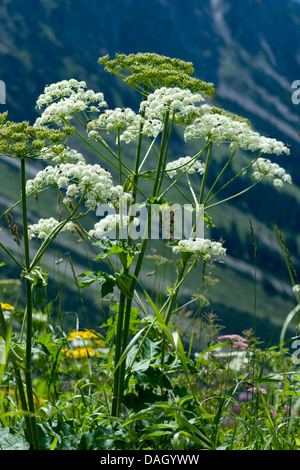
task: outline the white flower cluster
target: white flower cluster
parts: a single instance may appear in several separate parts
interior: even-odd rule
[[[88,123],[87,128],[88,131],[95,129],[103,129],[108,132],[115,129],[125,129],[131,124],[141,117],[130,108],[116,108],[113,110],[109,109],[104,111],[100,114],[99,118],[93,120]]]
[[[71,161],[75,162],[84,161],[83,155],[75,150],[64,145],[54,145],[51,147],[44,147],[40,152],[40,159],[46,160],[50,160],[58,164]]]
[[[118,227],[123,227],[127,226],[130,222],[130,216],[122,214],[109,214],[101,220],[94,225],[94,229],[89,232],[90,235],[97,238],[101,238],[104,233],[114,230]],[[139,223],[139,220],[135,217],[132,222],[136,227]]]
[[[271,138],[262,136],[257,132],[253,131],[248,123],[223,114],[213,112],[213,108],[206,104],[200,107],[199,113],[200,117],[195,119],[193,123],[185,128],[184,135],[185,140],[196,138],[207,138],[212,142],[231,142],[231,148],[239,148],[243,150],[258,151],[269,154],[273,153],[278,155],[283,153],[290,154],[289,148],[281,142]]]
[[[292,289],[293,291],[293,292],[297,293],[300,292],[300,284],[295,284]]]
[[[163,128],[163,122],[159,119],[143,119],[140,115],[136,115],[137,119],[128,126],[126,130],[121,134],[120,139],[128,143],[137,139],[139,135],[140,131],[140,125],[143,124],[142,130],[142,134],[147,136],[156,138]]]
[[[144,121],[140,115],[135,113],[131,108],[116,108],[113,110],[106,110],[102,112],[98,119],[93,120],[89,122],[87,126],[87,130],[89,138],[93,138],[97,139],[98,133],[96,129],[103,129],[108,133],[113,130],[124,130],[120,136],[120,140],[124,140],[127,144],[128,143],[136,139],[139,133],[140,128],[140,124]]]
[[[41,108],[46,106],[46,108],[40,117],[35,121],[35,126],[38,126],[53,123],[57,123],[59,124],[70,120],[74,117],[74,113],[83,111],[96,112],[107,105],[104,99],[103,93],[96,93],[92,90],[86,89],[87,87],[85,82],[73,79],[69,80],[65,80],[45,87],[44,93],[40,95],[37,101],[37,108]]]
[[[80,161],[75,164],[71,163],[64,163],[55,167],[49,166],[37,173],[35,178],[27,181],[26,186],[27,193],[41,189],[42,187],[54,185],[66,189],[66,197],[63,202],[67,204],[72,203],[72,199],[80,196],[85,192],[86,206],[90,209],[94,209],[98,204],[109,201],[116,201],[121,198],[130,199],[130,195],[123,192],[122,186],[113,186],[112,175],[98,164],[93,165]]]
[[[189,239],[180,240],[177,245],[173,246],[173,253],[188,252],[193,252],[198,253],[206,260],[213,258],[211,257],[226,256],[226,250],[221,243],[212,241],[208,239],[198,238],[191,238]]]
[[[168,163],[166,166],[166,171],[171,178],[172,178],[177,174],[178,170],[186,171],[186,173],[191,174],[196,173],[203,174],[205,170],[205,165],[202,161],[196,160],[191,157],[187,156],[188,157],[182,157],[178,159]]]
[[[117,108],[113,110],[106,110],[102,112],[98,119],[92,120],[88,123],[87,127],[88,137],[91,138],[97,139],[98,135],[97,129],[105,130],[108,133],[113,130],[124,130],[120,135],[120,140],[128,143],[137,139],[139,135],[141,123],[143,127],[142,131],[143,135],[152,136],[156,137],[162,130],[163,124],[161,120],[157,119],[144,119],[140,114],[136,114],[131,108]]]
[[[252,175],[255,180],[259,180],[266,177],[273,179],[274,186],[282,187],[285,182],[291,184],[292,182],[291,176],[285,172],[285,170],[277,164],[270,161],[269,159],[260,158],[252,165],[253,173]]]
[[[33,224],[28,226],[28,234],[30,239],[33,238],[38,237],[36,238],[44,239],[48,237],[52,232],[59,224],[60,222],[52,217],[48,219],[40,219],[38,223],[37,224]],[[61,231],[71,230],[75,230],[72,222],[67,222],[61,229]]]
[[[123,129],[120,139],[128,143],[137,139],[139,135],[141,123],[143,125],[142,132],[143,135],[156,137],[163,130],[163,121],[166,111],[171,112],[176,111],[175,122],[182,122],[189,116],[197,114],[198,109],[194,104],[204,100],[201,94],[194,94],[188,90],[183,90],[179,88],[169,88],[163,87],[156,90],[152,94],[148,95],[147,100],[142,101],[140,105],[140,112],[145,114],[143,118],[141,114],[137,114],[130,108],[117,108],[113,110],[106,110],[96,119],[89,122],[87,128],[89,138],[93,138],[97,139],[98,134],[97,129],[102,129],[108,132],[115,129]]]
[[[142,101],[140,105],[140,111],[145,111],[145,117],[149,119],[163,119],[167,110],[171,113],[174,111],[176,112],[176,121],[180,120],[181,118],[185,118],[198,112],[198,107],[194,104],[205,100],[200,93],[193,93],[189,90],[176,87],[170,88],[163,87],[155,90],[152,94],[148,95],[147,100]]]

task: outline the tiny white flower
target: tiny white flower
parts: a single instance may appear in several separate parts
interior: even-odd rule
[[[214,242],[208,239],[195,238],[180,240],[177,245],[173,246],[173,253],[188,252],[192,252],[199,253],[203,258],[207,259],[211,259],[211,257],[222,256],[226,256],[226,249],[222,245],[222,244],[218,242]]]
[[[205,165],[202,161],[196,160],[191,157],[187,156],[188,157],[182,157],[178,159],[168,163],[166,166],[166,170],[167,174],[171,177],[173,177],[176,175],[178,171],[187,172],[185,173],[191,174],[196,173],[203,174],[205,170]]]
[[[45,219],[41,218],[37,224],[33,224],[28,226],[28,232],[29,238],[33,238],[38,237],[36,238],[44,239],[48,237],[52,232],[59,224],[59,221],[58,221],[52,217],[48,219]],[[72,230],[73,230],[73,225],[70,221],[69,223],[67,223],[62,227],[61,231]]]
[[[74,114],[83,111],[93,112],[98,111],[103,107],[107,106],[102,93],[96,93],[92,90],[88,90],[85,81],[78,81],[74,79],[69,80],[65,80],[45,87],[44,93],[40,95],[36,103],[37,108],[45,107],[45,109],[41,116],[35,121],[35,126],[37,126],[54,123],[60,124],[70,120],[74,117]]]
[[[252,172],[252,177],[256,180],[262,179],[266,177],[267,178],[273,181],[274,187],[282,187],[285,182],[291,184],[292,182],[291,176],[286,173],[284,168],[280,167],[277,163],[273,163],[268,159],[263,158],[259,158],[252,166],[253,174]]]
[[[289,155],[290,151],[288,147],[275,139],[262,136],[257,132],[253,131],[248,123],[223,114],[218,114],[213,112],[213,108],[206,104],[198,107],[198,116],[193,123],[187,126],[184,133],[185,140],[196,138],[206,138],[213,142],[221,142],[230,143],[233,150],[239,148],[243,150],[258,151],[269,154],[273,153],[277,155],[284,153]]]

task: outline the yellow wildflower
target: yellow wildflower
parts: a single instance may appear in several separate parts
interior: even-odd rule
[[[9,304],[5,303],[2,303],[1,301],[1,306],[2,310],[14,310],[14,307]]]
[[[84,358],[93,357],[99,354],[97,351],[96,351],[91,347],[80,347],[73,350],[69,349],[66,349],[62,350],[66,355],[67,358],[71,358],[71,359],[75,358],[76,359],[80,359]]]
[[[77,338],[79,337],[83,339],[88,339],[97,338],[97,336],[94,332],[90,330],[86,331],[81,331],[73,330],[69,335],[68,340],[71,341],[75,338]]]

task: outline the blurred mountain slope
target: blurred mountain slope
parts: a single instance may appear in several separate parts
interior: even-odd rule
[[[297,268],[300,249],[299,210],[300,192],[299,154],[300,106],[293,105],[291,98],[293,81],[299,79],[300,51],[300,4],[287,0],[210,0],[206,1],[194,0],[154,0],[150,2],[136,0],[92,1],[68,0],[63,2],[56,0],[3,0],[0,9],[0,79],[6,83],[7,105],[0,105],[0,112],[8,108],[10,120],[34,120],[38,115],[34,107],[36,99],[46,84],[73,77],[87,82],[88,86],[96,91],[103,91],[110,106],[125,105],[135,106],[138,99],[132,90],[104,72],[97,62],[98,57],[108,53],[113,57],[116,53],[155,52],[193,62],[196,76],[215,84],[216,92],[214,103],[249,118],[256,130],[289,143],[291,147],[291,157],[276,157],[277,162],[291,173],[296,186],[279,191],[268,185],[264,185],[233,203],[215,212],[216,222],[219,228],[212,235],[224,237],[228,251],[225,273],[218,272],[221,282],[211,294],[211,308],[221,315],[226,312],[227,323],[231,322],[230,312],[239,311],[245,316],[244,328],[251,323],[252,303],[244,295],[239,304],[233,295],[228,296],[228,292],[249,291],[254,282],[253,260],[249,222],[251,216],[259,245],[258,262],[260,273],[258,277],[262,301],[258,308],[258,315],[265,319],[265,311],[274,311],[274,324],[278,326],[293,304],[293,298],[289,292],[289,281],[272,226],[275,220],[285,235]],[[1,207],[6,210],[12,197],[12,191],[6,171],[17,173],[16,169],[3,170],[7,162],[1,164]],[[221,159],[216,158],[215,173],[220,168]],[[179,143],[175,153],[183,150],[183,145]],[[269,312],[266,321],[273,321]]]

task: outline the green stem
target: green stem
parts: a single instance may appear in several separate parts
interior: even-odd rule
[[[132,304],[134,293],[140,272],[145,254],[151,228],[151,210],[149,210],[147,224],[143,238],[140,251],[135,268],[130,288],[129,296],[127,300],[124,323],[123,338],[121,354],[125,351],[128,343],[130,319]],[[159,155],[156,172],[156,175],[152,191],[152,197],[157,197],[160,185],[160,177],[162,173],[162,167],[164,159],[168,131],[169,117],[169,113],[167,110],[164,121],[164,126],[161,143]],[[125,371],[126,366],[125,360],[120,364],[119,385],[116,408],[116,416],[118,416],[120,412],[125,388]]]
[[[129,291],[129,296],[127,299],[125,315],[123,334],[123,339],[122,344],[121,355],[125,350],[128,343],[129,331],[130,319],[132,304],[134,293],[140,272],[145,254],[149,236],[151,225],[151,209],[148,213],[147,228],[146,226],[141,246],[140,252],[138,257]],[[120,368],[118,390],[117,402],[115,411],[117,417],[119,414],[121,409],[121,405],[123,400],[123,396],[125,388],[125,369],[126,365],[124,360],[119,368]]]
[[[262,153],[261,153],[252,161],[244,168],[226,183],[212,196],[208,199],[207,197],[205,203],[207,204],[210,202],[222,191],[230,184],[242,174],[246,171],[261,157]],[[212,207],[211,205],[210,207]]]
[[[72,220],[74,216],[81,204],[85,196],[85,191],[80,198],[79,202],[78,203],[72,213],[62,222],[57,226],[45,240],[40,247],[34,258],[29,266],[28,271],[29,272],[31,271],[38,262],[52,242],[53,242],[56,237],[60,232],[65,225]],[[28,238],[28,233],[27,236]]]
[[[126,299],[124,294],[121,292],[120,296],[119,307],[118,319],[117,328],[115,350],[115,364],[118,364],[121,356],[122,350],[122,335],[124,320],[124,315],[125,303]],[[120,380],[120,367],[117,367],[114,372],[113,390],[112,405],[111,412],[112,416],[118,416],[119,412],[118,407],[118,395]]]
[[[127,344],[129,325],[131,306],[130,307],[129,316],[125,309],[126,299],[125,294],[121,291],[120,296],[118,319],[116,338],[115,357],[115,365],[119,364],[122,353]],[[121,403],[124,387],[122,383],[124,380],[124,374],[123,365],[118,366],[114,373],[113,393],[112,408],[111,412],[113,416],[118,416],[120,412]],[[140,126],[135,159],[133,176],[131,181],[133,186],[132,193],[132,204],[135,204],[137,196],[136,193],[136,189],[138,186],[139,170],[143,136],[142,132],[143,126],[141,122]],[[146,99],[147,86],[144,87],[143,99]],[[132,245],[132,240],[128,233],[128,240],[127,238],[128,245]],[[124,315],[129,319],[124,323]],[[124,274],[128,274],[128,270],[126,269]]]
[[[118,152],[119,170],[119,183],[122,187],[122,167],[121,154],[120,137],[120,129],[118,129],[117,137],[118,145]]]
[[[134,167],[133,177],[131,181],[133,185],[132,196],[132,205],[136,204],[137,197],[136,193],[136,189],[138,186],[139,170],[141,153],[142,145],[143,133],[142,135],[143,126],[143,122],[140,123],[139,134],[136,152]],[[148,88],[146,84],[144,87],[143,100],[147,99],[146,98]],[[132,240],[129,234],[128,233],[128,238],[127,242],[130,246],[132,244]],[[145,113],[144,109],[141,116],[144,117]],[[130,222],[134,219],[132,218],[134,217],[130,218]]]
[[[0,242],[0,246],[11,258],[22,270],[24,270],[24,266],[20,263],[8,249]]]
[[[206,159],[204,175],[203,175],[200,193],[199,200],[199,204],[202,204],[203,200],[204,193],[205,187],[208,171],[211,156],[212,148],[212,143],[209,144],[207,159]]]
[[[225,171],[226,169],[229,165],[233,158],[236,153],[236,150],[234,150],[227,162],[224,166],[223,168],[214,182],[209,191],[204,202],[204,206],[205,205],[208,199],[216,185]]]
[[[119,170],[119,161],[117,164],[115,163],[108,157],[104,154],[98,149],[90,142],[84,137],[76,130],[75,131],[76,135],[78,136],[88,145],[99,155],[111,164],[118,170]],[[122,166],[130,173],[131,173],[127,166],[123,163],[122,162]],[[113,152],[112,151],[110,152],[118,161],[118,156]],[[126,173],[122,170],[121,170],[123,175],[126,177],[127,177]],[[103,142],[97,139],[101,144]],[[109,148],[108,146],[104,148]]]
[[[116,355],[115,364],[118,364],[122,355],[126,348],[128,343],[130,319],[133,297],[138,278],[142,265],[147,245],[148,238],[144,236],[134,272],[125,310],[125,303],[122,303],[122,308],[119,309],[119,328],[123,328],[122,341],[121,349],[118,349],[118,355]],[[125,387],[125,361],[123,361],[116,371],[114,381],[114,388],[115,392],[112,413],[113,411],[113,416],[119,416]],[[149,220],[151,216],[151,211],[148,212],[148,225],[146,230],[149,230]],[[122,292],[120,298],[126,298]]]
[[[235,198],[242,195],[248,191],[261,181],[262,180],[259,180],[257,181],[245,189],[235,194],[216,203],[210,205],[205,207],[207,210],[217,206]]]
[[[164,152],[164,156],[161,171],[161,176],[157,191],[157,193],[158,193],[161,187],[164,175],[166,164],[167,157],[170,140],[174,123],[175,115],[175,111],[174,109],[172,116],[169,132],[165,147]]]
[[[25,367],[25,377],[28,406],[29,410],[32,414],[29,418],[31,429],[32,445],[35,450],[39,450],[39,441],[35,416],[35,407],[34,405],[31,372],[32,368],[31,364],[32,350],[32,290],[30,281],[25,278],[26,302],[26,344]],[[29,243],[28,230],[27,211],[26,180],[25,157],[21,158],[21,182],[22,204],[23,237],[24,241],[25,268],[28,273],[30,269],[30,256]]]
[[[169,321],[175,305],[179,288],[182,283],[184,272],[186,268],[187,262],[188,261],[181,261],[181,265],[178,274],[174,289],[169,304],[165,319],[165,324],[168,325]]]
[[[167,326],[169,322],[177,300],[177,295],[180,287],[188,275],[195,265],[196,261],[193,262],[187,272],[185,274],[186,267],[189,259],[191,255],[187,254],[187,256],[185,259],[181,259],[181,263],[180,267],[175,284],[175,286],[172,294],[167,301],[169,303],[165,318],[165,325]],[[165,348],[165,337],[162,343],[161,362],[161,367],[164,368]]]
[[[161,174],[163,161],[164,160],[165,150],[165,146],[167,138],[168,129],[169,115],[169,111],[167,111],[165,115],[164,121],[164,125],[161,143],[157,167],[155,180],[153,188],[153,196],[157,196],[157,193],[159,189],[160,185]]]
[[[169,175],[168,172],[165,172],[167,176],[172,182],[169,187],[168,187],[160,194],[159,198],[161,198],[174,186],[183,196],[187,201],[193,205],[192,202],[186,195],[177,185],[176,183],[185,175],[186,175],[190,167],[194,164],[195,160],[199,158],[203,153],[205,151],[209,144],[209,142],[207,142],[200,152],[199,152],[192,158],[190,163],[187,165],[181,165],[173,169],[177,170],[184,167],[185,171],[180,174],[176,179],[172,181],[172,179]]]

